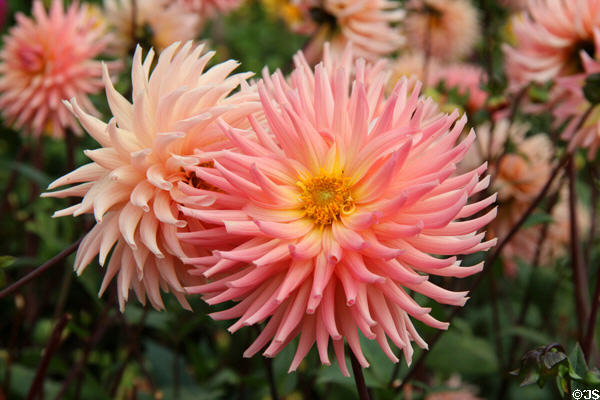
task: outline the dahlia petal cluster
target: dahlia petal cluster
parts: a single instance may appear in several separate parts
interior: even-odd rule
[[[400,9],[397,2],[389,0],[300,0],[299,8],[313,16],[318,16],[319,20],[315,20],[315,25],[321,25],[320,30],[312,41],[307,50],[312,55],[308,55],[309,59],[321,58],[324,42],[331,42],[331,52],[341,55],[348,44],[353,43],[355,56],[364,58],[368,60],[374,60],[392,53],[404,45],[405,41],[398,27],[393,25],[403,20],[405,14],[404,10]]]
[[[118,55],[127,55],[139,41],[154,48],[159,52],[175,42],[195,39],[199,32],[203,21],[198,13],[191,13],[181,2],[168,0],[104,0],[104,7],[107,19],[116,33],[117,38],[111,46],[111,51]]]
[[[19,13],[16,16],[17,23],[4,38],[4,45],[0,55],[0,108],[5,119],[17,129],[21,129],[35,136],[46,134],[56,137],[63,137],[67,128],[79,134],[80,130],[76,121],[61,101],[68,98],[75,98],[87,111],[96,112],[94,107],[87,96],[100,90],[102,86],[101,78],[102,72],[101,63],[94,59],[106,49],[108,42],[112,39],[107,34],[102,21],[94,16],[87,5],[79,5],[76,1],[65,9],[61,0],[53,0],[47,12],[40,0],[36,0],[33,5],[33,14],[31,18]]]
[[[438,59],[451,61],[460,59],[472,52],[475,45],[481,36],[478,12],[469,0],[411,0],[406,4],[409,14],[404,23],[404,29],[408,44],[414,51],[422,51]]]
[[[102,266],[112,250],[100,291],[100,296],[116,276],[119,302],[122,310],[132,288],[141,303],[148,299],[155,308],[162,309],[161,291],[171,291],[184,307],[188,308],[184,286],[199,283],[201,278],[192,276],[182,260],[189,256],[206,255],[202,247],[180,242],[178,235],[192,229],[196,231],[211,227],[185,217],[176,207],[181,204],[202,209],[219,207],[223,202],[229,207],[239,203],[204,182],[193,173],[193,168],[200,164],[209,165],[211,161],[202,157],[202,151],[224,150],[230,145],[216,123],[217,118],[239,128],[248,127],[247,116],[257,110],[256,94],[245,87],[231,95],[251,74],[245,73],[230,75],[239,64],[231,60],[204,71],[214,52],[203,53],[203,45],[174,43],[163,51],[151,73],[154,53],[150,51],[142,62],[142,48],[135,51],[131,76],[133,102],[129,101],[115,90],[105,67],[104,76],[107,98],[113,117],[107,124],[85,112],[75,98],[70,101],[69,108],[87,131],[100,145],[98,149],[85,151],[91,162],[53,182],[48,189],[74,184],[66,189],[45,193],[47,197],[79,196],[83,198],[80,203],[57,212],[54,216],[93,214],[97,223],[79,245],[74,268],[79,275],[97,254]],[[212,230],[211,239],[218,243],[219,235]]]
[[[372,67],[360,59],[353,64],[351,51],[333,59],[326,50],[325,59],[312,70],[301,54],[295,58],[295,69],[287,80],[279,71],[257,83],[266,123],[253,120],[250,130],[238,129],[223,121],[220,126],[236,148],[215,153],[214,168],[196,167],[196,176],[243,202],[245,206],[206,210],[179,205],[183,214],[204,224],[216,224],[233,237],[242,238],[241,243],[228,250],[215,250],[212,255],[191,260],[209,281],[186,289],[201,295],[210,306],[234,300],[234,306],[210,315],[217,320],[237,319],[229,329],[232,333],[245,326],[266,322],[263,331],[243,355],[248,358],[265,348],[262,354],[272,358],[299,335],[298,347],[289,371],[295,370],[316,342],[321,362],[330,365],[328,350],[331,341],[341,371],[348,376],[344,353],[345,340],[363,367],[369,366],[361,348],[358,332],[377,342],[390,360],[399,361],[387,339],[403,351],[405,359],[410,363],[414,341],[420,348],[428,348],[412,322],[418,320],[438,329],[447,329],[448,324],[437,320],[408,294],[412,290],[440,303],[463,306],[468,292],[451,292],[431,282],[428,275],[464,277],[480,272],[483,265],[462,266],[457,255],[488,250],[496,241],[483,241],[485,233],[477,233],[495,217],[494,194],[469,204],[469,198],[487,189],[489,178],[483,178],[485,163],[464,173],[456,173],[456,166],[475,139],[474,131],[457,144],[467,120],[456,113],[441,114],[432,99],[421,98],[419,86],[402,79],[389,97],[385,96],[386,73],[381,62]]]
[[[593,35],[594,29],[600,27],[600,0],[529,0],[528,4],[527,13],[520,13],[512,19],[513,30],[518,42],[515,47],[504,46],[507,59],[506,69],[512,88],[516,89],[530,82],[544,83],[557,77],[570,75],[580,72],[580,68],[578,55],[581,50],[593,49],[594,39]]]

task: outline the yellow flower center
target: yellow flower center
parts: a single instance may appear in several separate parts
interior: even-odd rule
[[[303,207],[307,216],[313,219],[315,223],[322,226],[330,225],[343,214],[347,215],[352,213],[355,209],[355,205],[348,182],[348,178],[343,177],[343,172],[338,174],[326,174],[322,173],[315,177],[311,177],[302,181],[297,182],[297,185],[302,191],[300,198],[304,204]]]

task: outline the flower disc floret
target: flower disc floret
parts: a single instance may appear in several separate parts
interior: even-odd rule
[[[349,179],[344,177],[343,173],[333,175],[323,174],[300,181],[297,184],[302,191],[300,198],[303,203],[303,208],[306,212],[306,216],[313,219],[316,224],[321,226],[330,225],[335,221],[339,219],[342,214],[349,215],[356,209],[352,196],[349,183]]]

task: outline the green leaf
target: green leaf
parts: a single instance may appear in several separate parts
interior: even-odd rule
[[[478,337],[453,330],[451,330],[441,336],[438,344],[432,349],[427,361],[427,365],[434,370],[449,374],[456,373],[467,376],[482,376],[488,374],[495,374],[498,370],[498,364],[493,347],[488,341]],[[452,348],[452,352],[447,350]]]
[[[0,256],[0,268],[6,268],[11,266],[15,262],[16,258],[11,256]]]
[[[28,178],[38,184],[41,188],[45,189],[52,181],[50,177],[43,172],[25,163],[13,161],[0,160],[0,168],[11,170],[16,170],[22,175]]]
[[[577,342],[575,347],[571,353],[569,357],[572,366],[575,373],[581,377],[583,377],[587,374],[588,370],[587,364],[585,360],[585,356],[581,348]]]
[[[527,218],[521,229],[526,229],[536,225],[550,223],[554,222],[554,218],[549,214],[541,212],[537,212],[539,213],[534,213]]]

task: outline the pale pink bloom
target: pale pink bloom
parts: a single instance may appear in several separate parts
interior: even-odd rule
[[[238,305],[211,315],[217,320],[238,318],[229,329],[232,333],[244,326],[267,322],[261,334],[243,355],[250,358],[267,345],[264,355],[272,358],[297,336],[301,336],[290,370],[295,370],[316,341],[321,363],[329,364],[328,346],[331,338],[341,371],[348,376],[344,355],[345,340],[363,367],[369,365],[362,352],[357,329],[368,339],[377,340],[385,354],[396,363],[398,359],[388,342],[388,338],[402,351],[409,364],[413,353],[412,341],[425,350],[427,345],[413,325],[411,317],[437,329],[447,329],[448,325],[431,317],[429,308],[418,305],[408,293],[413,290],[443,304],[463,306],[468,292],[452,292],[429,282],[429,275],[464,277],[480,272],[483,265],[463,266],[456,256],[488,250],[496,241],[482,242],[485,233],[476,233],[496,216],[496,208],[472,218],[495,202],[495,194],[469,205],[468,198],[486,189],[490,179],[480,179],[486,168],[485,164],[463,174],[455,174],[456,166],[476,138],[473,132],[463,141],[456,143],[467,121],[456,112],[450,115],[439,113],[433,100],[420,97],[419,86],[402,80],[388,98],[384,93],[386,77],[381,64],[369,68],[361,58],[353,65],[350,50],[333,60],[326,50],[325,59],[313,71],[301,54],[295,58],[296,68],[287,81],[280,72],[257,84],[267,124],[253,122],[251,131],[243,131],[222,123],[223,129],[240,152],[222,151],[215,160],[215,169],[198,168],[195,175],[246,202],[244,209],[206,211],[180,207],[183,213],[204,223],[223,224],[228,233],[246,238],[244,243],[229,251],[215,251],[218,262],[199,260],[198,265],[211,282],[187,289],[192,293],[201,293],[211,306],[232,300]],[[259,142],[247,139],[255,135]]]
[[[421,51],[442,60],[456,60],[468,55],[472,52],[481,35],[477,10],[469,0],[412,0],[406,5],[409,13],[404,23],[404,28],[409,46],[416,51]]]
[[[396,24],[404,18],[405,12],[401,9],[396,1],[388,0],[299,0],[299,8],[312,15],[319,14],[322,21],[315,21],[315,27],[320,23],[320,29],[305,50],[309,53],[308,60],[321,59],[324,42],[331,42],[331,51],[337,55],[341,55],[348,44],[352,41],[355,56],[374,61],[381,57],[389,55],[404,45],[405,40]]]
[[[446,89],[456,89],[461,96],[466,96],[468,100],[466,106],[471,112],[475,112],[483,108],[489,95],[481,87],[487,80],[486,75],[482,68],[474,64],[460,63],[453,64],[438,64],[431,71],[431,85],[435,87],[443,82]]]
[[[115,54],[124,55],[130,52],[138,42],[150,45],[159,52],[175,42],[195,39],[198,35],[202,24],[202,20],[199,14],[190,12],[180,2],[169,0],[135,0],[135,10],[133,6],[133,0],[103,0],[107,19],[116,32],[117,38],[112,44],[112,50]]]
[[[228,13],[240,7],[244,0],[179,0],[184,7],[190,11],[197,12],[203,17],[213,17],[219,13]]]
[[[564,123],[568,121],[568,123],[562,134],[562,138],[569,141],[568,151],[573,151],[578,148],[583,148],[588,149],[588,159],[593,160],[596,156],[600,143],[600,107],[595,106],[583,122],[581,120],[591,105],[584,96],[583,89],[586,77],[590,75],[600,73],[600,63],[591,57],[585,51],[581,51],[580,55],[584,71],[583,73],[557,79],[558,88],[563,91],[562,102],[552,110],[556,118],[556,126],[560,126]],[[600,29],[595,29],[594,34],[597,39],[596,42],[600,44]]]
[[[190,221],[177,210],[178,203],[200,208],[215,208],[224,203],[230,208],[241,202],[222,193],[197,177],[190,168],[200,164],[210,167],[211,163],[201,152],[225,149],[229,144],[214,120],[221,118],[234,126],[247,127],[246,116],[258,107],[257,95],[245,89],[229,96],[250,74],[229,75],[239,64],[232,60],[217,65],[203,72],[214,52],[202,55],[203,45],[193,48],[192,41],[182,45],[175,43],[162,52],[151,74],[154,53],[151,49],[142,63],[142,50],[138,47],[134,55],[131,77],[133,104],[115,90],[105,68],[104,77],[108,102],[114,117],[107,124],[83,111],[75,98],[68,105],[88,133],[102,146],[98,149],[84,151],[93,161],[53,182],[49,189],[71,184],[77,184],[66,189],[43,194],[48,197],[83,196],[82,202],[57,212],[53,216],[93,214],[97,223],[85,237],[78,250],[74,268],[79,275],[97,254],[102,266],[112,248],[112,253],[99,294],[104,292],[111,280],[116,276],[119,302],[122,310],[131,288],[143,304],[147,296],[154,308],[164,309],[160,291],[171,291],[185,308],[190,308],[184,296],[184,286],[201,281],[187,274],[190,267],[179,261],[187,256],[203,255],[203,245],[211,246],[224,235],[212,230],[209,238],[195,246],[180,243],[178,236],[192,227],[195,231],[203,228],[195,220]]]
[[[521,123],[511,123],[506,118],[496,122],[492,133],[490,124],[486,123],[478,128],[479,140],[465,156],[465,166],[479,165],[486,160],[490,162],[489,172],[494,176],[492,189],[498,193],[499,212],[497,218],[489,225],[488,236],[503,239],[521,218],[547,182],[553,167],[554,153],[552,143],[546,134],[526,136],[529,126]],[[509,276],[514,276],[516,269],[515,259],[519,258],[527,262],[533,262],[543,225],[536,225],[529,228],[521,229],[503,249],[503,255],[505,271]],[[562,231],[568,221],[568,215],[561,211],[556,214],[548,235],[539,261],[544,264],[552,260],[550,254],[559,254],[568,242],[568,237],[553,231]],[[506,145],[514,149],[513,152],[503,154]],[[562,209],[557,206],[555,210]]]
[[[75,97],[87,111],[96,111],[87,96],[100,90],[102,86],[101,75],[101,63],[94,60],[106,47],[110,37],[106,36],[104,27],[100,21],[91,15],[87,6],[75,2],[65,10],[61,0],[53,0],[49,12],[46,11],[41,1],[36,0],[33,5],[32,19],[20,13],[16,15],[17,25],[10,29],[9,34],[4,37],[4,46],[0,54],[0,108],[5,119],[17,129],[22,129],[38,137],[44,133],[56,137],[62,137],[66,128],[80,133],[78,124],[61,101],[65,99]]]
[[[581,50],[593,49],[594,41],[593,33],[594,29],[600,26],[600,0],[529,0],[527,13],[520,13],[512,19],[513,30],[518,44],[514,48],[506,45],[504,49],[507,57],[506,70],[513,89],[517,89],[530,82],[542,83],[553,80],[557,77],[570,75],[581,72],[578,55]]]

